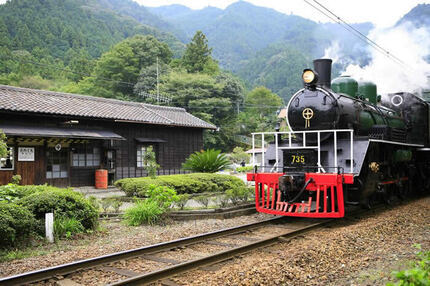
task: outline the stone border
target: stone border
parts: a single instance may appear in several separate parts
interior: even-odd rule
[[[212,219],[222,219],[231,218],[239,216],[252,214],[256,212],[255,205],[254,203],[252,203],[226,208],[208,209],[200,210],[190,210],[170,212],[166,215],[171,219],[181,221],[191,220]],[[100,213],[100,220],[113,219],[118,219],[124,213]]]

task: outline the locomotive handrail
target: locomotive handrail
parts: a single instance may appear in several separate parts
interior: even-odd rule
[[[276,167],[268,165],[263,166],[259,166],[255,165],[253,171],[255,173],[260,173],[258,169],[261,168],[265,169],[267,168],[271,168],[270,172],[279,170],[280,172],[293,171],[297,171],[304,170],[310,172],[314,172],[314,170],[318,167],[316,166],[306,166],[288,167],[278,166]],[[346,174],[343,167],[337,166],[339,167],[329,166],[324,167],[328,170],[332,169],[336,170],[334,172],[338,174]],[[322,168],[324,168],[323,167],[319,167]],[[325,172],[326,171],[322,172],[325,173]]]
[[[321,164],[321,133],[333,133],[334,163],[334,167],[338,168],[338,154],[337,147],[338,133],[348,133],[350,138],[350,173],[354,173],[353,146],[353,141],[354,129],[332,129],[330,130],[320,130],[298,131],[289,131],[267,132],[257,132],[251,133],[252,137],[252,164],[256,166],[255,153],[262,153],[260,165],[264,173],[265,167],[265,156],[266,150],[264,150],[265,142],[265,135],[270,135],[274,136],[275,142],[275,163],[270,171],[271,172],[279,163],[279,150],[288,149],[316,149],[318,157],[316,168],[318,168],[318,173],[325,171]],[[279,146],[278,141],[278,137],[282,135],[288,135],[288,146]],[[309,144],[306,140],[306,136],[310,134],[317,134],[317,139],[315,145]],[[261,136],[262,147],[260,152],[255,150],[255,136]],[[292,138],[296,135],[302,135],[301,145],[293,145]],[[299,141],[294,143],[300,143]]]

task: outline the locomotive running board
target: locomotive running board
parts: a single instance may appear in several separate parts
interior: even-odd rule
[[[256,211],[276,215],[299,217],[326,218],[340,218],[344,216],[344,207],[343,184],[353,184],[354,174],[320,173],[305,173],[305,181],[312,180],[306,187],[310,195],[306,201],[289,203],[281,200],[281,192],[279,189],[279,179],[285,173],[248,173],[247,176],[248,181],[255,181],[255,197]]]

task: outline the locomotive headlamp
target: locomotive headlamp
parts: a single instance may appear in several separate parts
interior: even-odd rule
[[[313,71],[310,69],[306,69],[303,71],[302,78],[305,84],[312,84],[316,82],[317,80],[317,76],[314,71]]]

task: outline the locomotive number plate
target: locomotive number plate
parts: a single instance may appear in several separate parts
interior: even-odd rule
[[[304,155],[291,155],[292,161],[291,159],[291,164],[302,163],[304,164],[306,162],[305,157]]]
[[[312,166],[317,164],[317,154],[312,150],[288,150],[284,151],[284,167],[295,167]]]

